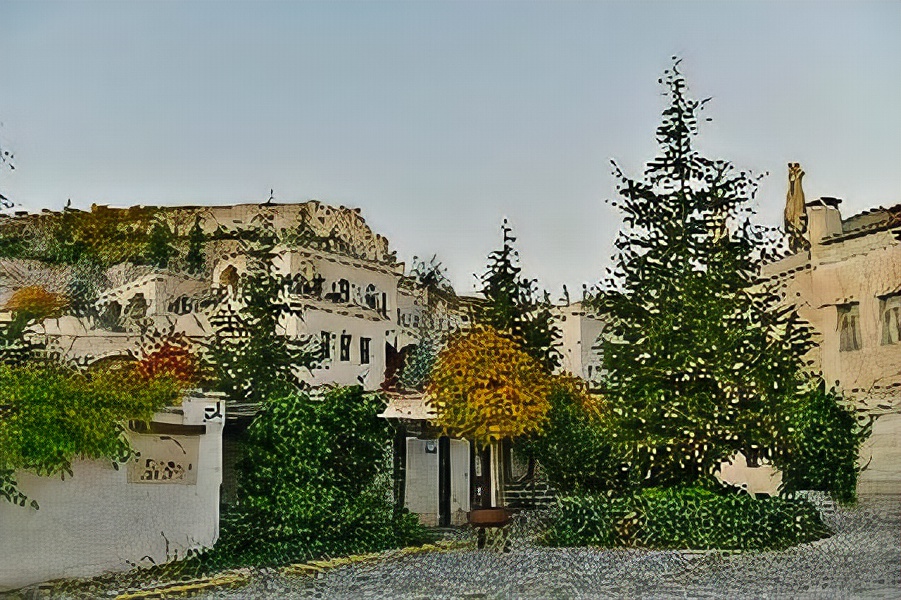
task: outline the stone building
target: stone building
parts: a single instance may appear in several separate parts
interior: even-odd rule
[[[321,352],[322,359],[314,369],[298,373],[309,384],[361,385],[369,391],[383,387],[388,356],[399,354],[397,344],[412,342],[413,328],[405,339],[399,328],[398,286],[405,268],[389,251],[387,239],[372,232],[357,210],[311,202],[292,205],[252,204],[223,207],[110,208],[94,206],[91,213],[128,223],[136,214],[144,219],[149,212],[166,221],[176,237],[184,238],[197,223],[207,236],[201,273],[190,274],[177,267],[165,269],[127,263],[115,264],[97,277],[102,283],[91,310],[76,315],[68,308],[29,327],[28,339],[64,361],[84,369],[138,360],[154,340],[173,335],[201,347],[214,333],[226,331],[242,302],[238,287],[249,262],[233,232],[263,223],[278,233],[272,269],[292,281],[283,296],[294,312],[280,316],[277,334],[308,341]],[[73,465],[74,477],[65,481],[19,473],[20,488],[42,506],[38,512],[0,503],[0,590],[57,577],[92,575],[136,563],[163,562],[217,541],[220,488],[226,502],[235,485],[235,463],[240,454],[236,435],[256,410],[235,398],[217,398],[211,407],[205,396],[156,417],[145,428],[128,432],[143,461],[118,470],[103,461],[78,461]],[[38,286],[59,297],[70,294],[77,276],[75,266],[18,258],[0,259],[0,319],[12,319],[11,311],[2,311],[18,289]],[[23,214],[21,225],[39,235],[53,214],[46,212],[36,217]],[[15,233],[18,221],[6,219],[4,229]],[[158,474],[147,461],[163,466]]]
[[[586,380],[590,383],[599,380],[602,372],[602,361],[598,342],[604,327],[604,320],[596,311],[587,307],[582,301],[553,307],[554,323],[560,332],[559,349],[561,356],[561,370]]]
[[[813,325],[817,346],[813,351],[814,367],[849,400],[875,419],[872,435],[862,449],[861,461],[864,467],[859,486],[861,492],[901,492],[901,205],[872,209],[844,219],[840,213],[841,199],[824,197],[804,204],[804,211],[791,228],[799,238],[791,255],[766,265],[762,274],[781,285],[785,300],[795,304],[801,317]]]
[[[237,310],[235,289],[247,262],[233,233],[265,224],[278,234],[280,242],[274,253],[277,273],[290,276],[296,284],[285,295],[302,316],[285,316],[282,334],[295,338],[313,338],[324,354],[320,367],[300,376],[310,384],[362,385],[369,390],[379,389],[385,376],[386,356],[399,350],[397,344],[411,342],[399,333],[398,284],[405,268],[389,251],[387,239],[371,231],[357,209],[329,206],[316,201],[294,204],[249,204],[215,207],[143,207],[117,208],[93,205],[91,213],[99,220],[116,220],[134,227],[129,219],[146,218],[148,212],[166,223],[176,238],[185,238],[196,222],[208,238],[204,252],[206,266],[202,274],[188,274],[178,269],[161,269],[127,263],[117,264],[106,270],[93,317],[67,315],[42,321],[32,333],[63,359],[84,366],[115,359],[132,360],[138,358],[148,335],[182,335],[199,343],[213,334],[217,327],[228,324],[221,313]],[[0,263],[0,303],[4,303],[17,288],[38,284],[57,294],[68,293],[74,273],[73,267],[48,265],[38,261],[2,259]],[[41,233],[40,222],[53,216],[47,211],[38,215],[20,215],[21,227]],[[8,218],[3,224],[6,230],[15,229],[16,221]],[[222,302],[209,302],[218,293]]]

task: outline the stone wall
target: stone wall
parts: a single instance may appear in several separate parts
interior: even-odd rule
[[[826,382],[836,387],[845,397],[877,419],[872,436],[861,451],[861,463],[868,466],[861,476],[860,491],[901,491],[901,343],[883,344],[883,311],[885,297],[901,293],[901,241],[897,238],[898,228],[875,228],[869,231],[853,230],[812,242],[809,252],[802,252],[766,266],[763,273],[781,286],[786,302],[795,304],[801,317],[813,326],[818,346],[813,352],[814,370],[821,372]],[[857,348],[842,348],[842,311],[850,307],[857,311]]]

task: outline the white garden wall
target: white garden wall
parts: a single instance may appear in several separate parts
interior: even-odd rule
[[[20,490],[39,503],[40,508],[20,507],[0,499],[0,591],[58,578],[92,576],[107,571],[128,569],[135,565],[149,565],[183,557],[188,550],[210,546],[217,540],[219,528],[219,488],[222,480],[221,459],[221,436],[224,419],[224,403],[205,398],[186,400],[183,406],[155,416],[154,423],[167,433],[131,434],[133,445],[141,453],[116,470],[110,461],[75,461],[72,477],[40,477],[21,471],[18,476]]]

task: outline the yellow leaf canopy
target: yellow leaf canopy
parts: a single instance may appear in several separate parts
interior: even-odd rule
[[[498,441],[540,431],[546,419],[549,408],[548,395],[551,383],[539,363],[527,354],[514,342],[489,327],[479,327],[454,339],[439,355],[426,390],[428,404],[435,409],[437,416],[433,423],[447,435],[469,439],[482,446]]]

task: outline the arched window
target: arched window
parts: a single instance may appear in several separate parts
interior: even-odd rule
[[[169,312],[177,315],[182,315],[187,314],[193,310],[193,300],[185,295],[181,295],[170,303],[168,309]]]
[[[348,280],[344,279],[340,279],[338,283],[339,292],[340,296],[340,301],[344,303],[349,303],[350,299],[350,284]]]
[[[121,330],[121,326],[120,322],[122,314],[122,307],[118,302],[114,301],[106,305],[101,314],[98,321],[98,325],[100,328],[112,331],[117,331]]]
[[[147,316],[148,304],[143,293],[139,293],[130,298],[125,308],[124,315],[127,319],[134,320],[142,319]]]
[[[233,265],[229,265],[221,271],[219,278],[219,282],[222,287],[226,288],[230,286],[234,289],[236,289],[238,284],[239,278],[237,270]]]

